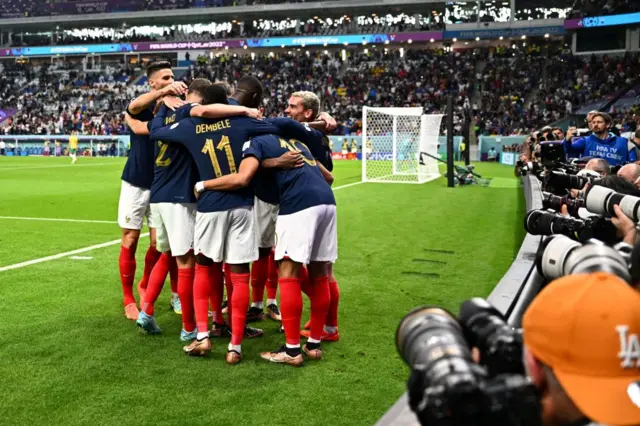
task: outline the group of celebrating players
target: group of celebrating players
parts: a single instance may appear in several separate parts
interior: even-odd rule
[[[237,364],[242,360],[242,340],[263,336],[262,330],[247,326],[247,322],[265,319],[263,296],[267,289],[266,311],[271,319],[281,322],[287,343],[275,351],[260,353],[262,358],[271,362],[300,366],[304,362],[302,352],[310,359],[322,359],[321,341],[339,340],[337,323],[339,291],[332,267],[337,258],[337,229],[335,200],[331,186],[333,180],[331,154],[325,133],[335,129],[335,120],[319,111],[320,103],[315,93],[295,92],[289,100],[286,112],[290,118],[262,119],[263,86],[254,76],[240,78],[234,91],[226,84],[196,78],[188,87],[182,82],[175,82],[170,62],[155,62],[146,67],[151,91],[133,100],[127,109],[126,120],[131,132],[130,154],[123,172],[118,217],[122,233],[122,245],[119,260],[125,315],[147,334],[161,333],[154,317],[154,305],[169,274],[172,288],[171,306],[182,318],[181,340],[190,343],[182,349],[187,355],[204,356],[212,351],[211,337],[231,337],[226,356],[226,363]],[[136,267],[135,254],[145,216],[150,230],[151,244],[146,254],[143,277],[138,285],[140,309],[136,303],[133,288]],[[301,331],[302,291],[311,299],[310,319]],[[279,283],[281,306],[275,300]],[[225,286],[228,300],[225,310],[223,301]],[[304,347],[300,345],[301,335],[308,338]],[[209,330],[209,316],[214,324]]]

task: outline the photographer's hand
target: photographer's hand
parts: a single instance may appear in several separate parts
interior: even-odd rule
[[[623,238],[623,242],[632,245],[636,244],[637,235],[637,231],[635,223],[623,213],[621,209],[618,205],[614,205],[615,217],[612,217],[611,220],[617,230],[617,237]]]
[[[566,140],[570,142],[575,135],[577,131],[577,128],[575,127],[569,127],[566,134]]]
[[[560,214],[563,216],[570,216],[569,212],[568,211],[568,206],[565,204],[564,203],[561,207]]]

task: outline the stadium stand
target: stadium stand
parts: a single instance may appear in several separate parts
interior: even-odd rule
[[[603,16],[617,14],[631,13],[640,11],[640,3],[634,0],[576,0],[572,8],[571,17],[574,18],[580,18],[590,16]]]

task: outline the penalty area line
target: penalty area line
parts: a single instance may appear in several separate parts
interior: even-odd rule
[[[119,244],[121,244],[121,239],[118,239],[107,242],[82,248],[75,250],[61,253],[41,258],[2,267],[0,267],[0,272],[4,272],[10,270],[17,269],[36,264],[51,261],[70,256],[73,256],[95,250]],[[140,238],[149,236],[149,233],[140,234]]]
[[[2,216],[0,216],[0,220],[4,219],[5,220],[17,220],[40,221],[67,222],[78,223],[85,223],[108,224],[116,224],[119,222],[115,221],[93,220],[77,219],[55,218],[48,218],[26,217]]]
[[[359,181],[354,183],[338,186],[334,188],[333,189],[334,192],[341,189],[357,185],[364,183],[363,181]]]

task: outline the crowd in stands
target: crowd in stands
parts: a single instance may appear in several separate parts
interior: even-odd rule
[[[636,0],[576,0],[572,9],[571,18],[577,18],[590,17],[629,13],[640,12],[640,3]]]
[[[344,61],[340,53],[320,50],[254,55],[221,54],[212,58],[200,57],[192,63],[184,78],[188,81],[197,77],[233,83],[246,73],[256,75],[264,84],[269,94],[265,99],[266,114],[272,116],[283,115],[290,93],[308,89],[320,96],[323,108],[339,121],[338,135],[358,134],[361,130],[362,106],[395,107],[423,106],[425,113],[445,113],[447,96],[453,95],[455,109],[454,130],[456,135],[466,134],[465,124],[474,125],[477,134],[510,135],[525,134],[564,117],[581,106],[635,86],[635,76],[640,75],[640,57],[634,54],[617,57],[574,57],[563,44],[550,44],[542,48],[533,44],[525,48],[507,47],[453,51],[412,48],[403,51],[381,47],[351,51]],[[94,135],[126,133],[121,116],[128,101],[147,89],[144,85],[132,84],[141,73],[121,64],[106,65],[92,70],[86,62],[60,62],[38,66],[7,62],[0,64],[0,93],[3,111],[19,110],[17,114],[4,123],[3,132],[11,134],[46,133],[68,133],[71,129]],[[626,131],[635,130],[640,112],[640,103],[632,100],[610,110],[617,127]]]
[[[7,120],[2,130],[4,134],[68,134],[74,130],[87,135],[126,134],[122,113],[126,109],[128,101],[147,89],[143,86],[132,85],[134,73],[132,69],[115,65],[110,65],[89,71],[83,69],[82,64],[60,63],[53,65],[43,66],[23,67],[21,79],[9,83],[12,87],[3,86],[3,109],[14,109],[18,112]]]

